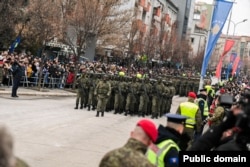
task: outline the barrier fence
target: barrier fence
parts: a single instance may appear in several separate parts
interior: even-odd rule
[[[67,76],[68,75],[64,75],[59,77],[52,77],[46,74],[41,77],[41,87],[44,88],[44,87],[53,89],[58,88],[62,89],[66,87],[72,88],[72,84],[66,84]],[[26,75],[24,76],[23,76],[20,82],[20,86],[27,87],[34,87],[38,86],[39,82],[39,77],[37,76],[26,77],[28,76]],[[10,73],[7,77],[8,79],[8,85],[6,86],[11,87],[9,86],[13,85],[13,77]]]

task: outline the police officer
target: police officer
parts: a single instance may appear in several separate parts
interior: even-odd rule
[[[94,94],[97,95],[97,101],[98,99],[97,106],[97,112],[96,117],[99,117],[99,113],[101,112],[101,116],[104,116],[104,113],[108,99],[109,95],[110,97],[111,91],[111,85],[107,80],[108,77],[106,75],[104,76],[103,77],[102,81],[99,82],[96,87]]]
[[[196,94],[193,92],[189,92],[188,95],[188,101],[186,102],[181,103],[178,108],[176,113],[184,116],[187,117],[184,132],[187,133],[190,137],[192,142],[194,138],[194,133],[197,132],[195,133],[201,134],[201,126],[202,124],[201,115],[199,111],[199,109],[197,105],[194,101],[196,98]],[[189,145],[190,147],[192,143],[190,141]]]
[[[207,101],[207,93],[206,89],[201,89],[199,92],[201,93],[198,95],[198,99],[196,101],[197,104],[201,113],[202,121],[204,121],[207,117],[209,113],[209,111]]]
[[[157,167],[177,167],[179,166],[178,161],[179,150],[186,150],[187,144],[190,138],[186,137],[188,136],[183,135],[186,118],[186,117],[182,116],[178,114],[173,114],[169,113],[165,115],[167,118],[167,122],[166,126],[160,125],[158,128],[158,137],[155,143],[155,145],[150,145],[152,146],[148,149],[147,156],[151,163],[155,165]]]

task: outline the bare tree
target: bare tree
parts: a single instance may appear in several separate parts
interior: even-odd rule
[[[39,76],[38,89],[42,88],[41,87],[41,84],[42,72],[44,64],[45,59],[44,54],[44,49],[46,44],[50,41],[55,38],[59,38],[61,36],[60,21],[61,14],[57,9],[57,3],[53,1],[43,0],[30,0],[30,1],[29,5],[27,9],[29,16],[30,22],[24,32],[26,38],[25,43],[29,46],[36,49],[36,50],[41,49],[41,59],[39,71]]]
[[[120,32],[125,28],[130,21],[131,17],[126,17],[132,13],[125,8],[122,7],[126,4],[128,0],[81,0],[71,2],[66,0],[61,0],[60,3],[63,14],[62,26],[63,34],[62,39],[64,43],[68,44],[71,48],[76,59],[75,64],[78,64],[79,59],[81,55],[89,48],[94,52],[96,46],[97,40],[105,36],[117,34],[121,34]],[[92,61],[95,55],[85,55]]]
[[[24,14],[23,10],[27,5],[27,0],[22,0],[18,1],[14,0],[3,0],[1,1],[0,2],[0,47],[3,48],[3,46],[6,50],[14,39],[15,39],[17,35],[19,35],[20,30],[17,26],[22,23],[24,22],[23,14]]]

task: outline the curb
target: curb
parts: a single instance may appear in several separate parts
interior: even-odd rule
[[[18,95],[34,96],[49,96],[64,97],[76,97],[76,94],[70,93],[72,94],[66,93],[62,93],[46,92],[24,92],[20,91],[19,93],[18,91]],[[0,91],[0,95],[11,95],[11,91]]]

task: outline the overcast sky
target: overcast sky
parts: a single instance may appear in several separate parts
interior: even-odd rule
[[[235,35],[245,35],[250,36],[250,0],[235,0],[236,3],[234,3],[232,11],[232,19],[231,17],[232,22],[237,23],[238,23],[245,19],[247,19],[249,20],[243,23],[237,24],[236,28],[235,29]],[[233,33],[234,26],[232,23],[230,24],[229,35],[230,35],[234,34]],[[227,33],[228,23],[228,21],[227,21],[224,27],[223,32],[225,34]],[[196,0],[196,2],[200,1],[208,3],[212,4],[213,0]],[[232,0],[227,0],[230,1],[234,1]]]

